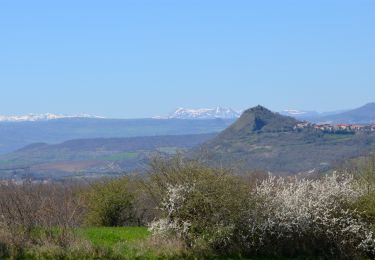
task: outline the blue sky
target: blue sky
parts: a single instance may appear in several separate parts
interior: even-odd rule
[[[261,104],[278,111],[287,108],[324,111],[356,107],[375,99],[375,0],[305,0],[265,0],[260,1],[242,0],[198,0],[70,1],[33,1],[1,0],[0,5],[0,114],[15,114],[48,112],[69,114],[83,112],[112,117],[130,118],[163,115],[178,107],[211,107],[219,105],[241,109]]]

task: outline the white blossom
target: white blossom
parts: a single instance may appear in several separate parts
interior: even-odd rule
[[[331,176],[327,176],[320,180],[311,180],[294,178],[293,180],[279,177],[270,177],[257,186],[254,196],[260,198],[261,204],[259,205],[260,209],[254,213],[249,214],[247,232],[246,237],[255,237],[258,239],[252,243],[261,245],[268,240],[270,235],[279,239],[288,239],[294,237],[324,237],[342,245],[353,244],[358,248],[367,251],[374,250],[375,244],[372,233],[368,230],[366,224],[361,221],[357,211],[348,209],[347,206],[356,201],[359,197],[363,195],[363,191],[355,181],[352,176],[346,175],[339,175],[334,174]],[[264,218],[254,218],[254,214],[260,213],[264,214]]]
[[[270,176],[255,188],[250,199],[255,201],[251,207],[242,209],[244,218],[237,223],[229,223],[224,226],[218,225],[215,233],[219,238],[223,234],[230,234],[234,230],[238,230],[237,241],[241,241],[243,249],[253,252],[261,249],[267,245],[272,245],[281,241],[312,240],[316,241],[325,240],[334,245],[335,251],[339,250],[342,255],[348,255],[352,249],[371,255],[375,255],[375,242],[374,235],[369,229],[366,223],[362,222],[359,213],[350,207],[364,192],[360,185],[349,175],[338,175],[334,174],[318,180],[313,180],[294,178],[286,178]],[[149,227],[154,234],[163,235],[173,234],[182,238],[188,234],[191,226],[188,219],[182,220],[176,217],[178,212],[182,208],[190,193],[194,190],[194,186],[185,185],[168,185],[166,195],[161,204],[161,209],[165,213],[165,217],[151,223]],[[225,245],[230,243],[231,236],[225,236]]]
[[[194,188],[190,187],[181,185],[167,185],[167,190],[166,195],[161,203],[161,210],[167,213],[167,217],[154,221],[149,224],[149,230],[155,234],[163,236],[172,233],[176,235],[181,237],[182,235],[187,233],[191,223],[173,217],[174,214],[182,205],[185,200],[185,196]]]

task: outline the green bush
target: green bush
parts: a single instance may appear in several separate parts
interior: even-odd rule
[[[375,191],[374,193],[368,194],[364,196],[363,196],[354,204],[354,208],[358,210],[365,221],[371,224],[375,233]]]
[[[85,198],[87,211],[86,216],[86,224],[94,226],[115,226],[132,225],[137,224],[135,209],[134,205],[135,203],[135,194],[131,186],[131,181],[127,178],[120,179],[93,183],[89,190],[84,195]]]
[[[159,207],[161,210],[161,220],[151,223],[151,230],[160,235],[166,235],[163,231],[172,231],[177,236],[183,239],[188,247],[197,251],[213,252],[217,253],[221,252],[226,254],[236,251],[236,246],[233,241],[235,225],[249,206],[249,188],[245,183],[235,176],[224,170],[205,167],[195,162],[190,162],[184,161],[179,158],[175,158],[170,161],[153,161],[150,181],[151,189],[159,200]]]
[[[375,242],[367,221],[363,221],[354,209],[348,208],[364,194],[362,188],[352,176],[334,175],[315,180],[270,177],[253,186],[224,170],[205,167],[195,162],[185,161],[177,157],[170,161],[154,161],[150,178],[150,188],[155,198],[159,200],[160,218],[149,225],[154,235],[169,238],[174,236],[183,240],[189,249],[203,256],[222,255],[220,256],[237,255],[256,257],[320,257],[330,259],[353,259],[364,256],[372,258],[375,254]],[[375,201],[370,197],[365,200],[368,207]]]

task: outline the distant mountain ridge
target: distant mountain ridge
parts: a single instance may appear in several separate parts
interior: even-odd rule
[[[14,178],[18,179],[26,176],[38,179],[58,179],[78,177],[100,177],[107,176],[111,174],[121,174],[126,171],[139,170],[144,170],[149,159],[154,155],[165,156],[176,153],[178,151],[184,151],[213,138],[217,134],[199,134],[195,135],[182,135],[160,136],[137,137],[127,138],[104,138],[82,139],[71,140],[57,144],[36,143],[29,145],[11,153],[0,155],[0,179],[5,178]]]
[[[285,110],[281,112],[281,114],[293,117],[299,120],[304,120],[315,123],[320,123],[343,124],[371,124],[375,122],[375,103],[368,103],[361,107],[349,110],[342,110],[330,112],[325,112],[307,111],[292,109]]]
[[[62,118],[54,120],[20,121],[19,122],[7,121],[0,122],[0,154],[11,152],[33,143],[58,143],[74,139],[101,138],[113,138],[117,137],[121,138],[143,136],[180,135],[214,133],[220,132],[233,123],[234,119],[212,119],[192,120],[170,119],[166,120],[146,119],[112,119],[90,118]]]
[[[308,111],[292,109],[288,109],[280,112],[280,114],[288,116],[293,117],[299,120],[303,120],[312,122],[316,123],[320,121],[322,119],[320,118],[328,117],[326,118],[345,112],[349,110],[342,110],[327,112]],[[344,123],[346,122],[341,122]]]
[[[320,113],[315,111],[308,111],[293,109],[288,109],[281,111],[280,114],[293,117],[297,119],[301,119],[302,120],[306,119],[313,118],[320,116]]]
[[[346,111],[332,115],[322,116],[324,117],[317,118],[318,121],[332,123],[337,123],[358,124],[366,124],[375,123],[375,103],[369,103],[365,105],[358,108]]]
[[[310,111],[294,109],[286,109],[280,112],[281,115],[289,116],[299,120],[308,121],[314,123],[350,124],[369,124],[375,122],[375,103],[369,103],[359,108],[325,112]],[[219,118],[226,119],[236,119],[240,117],[243,111],[236,111],[230,108],[217,107],[215,108],[201,108],[197,109],[179,108],[168,116],[162,117],[163,116],[153,117],[156,119],[215,119]]]
[[[71,118],[89,118],[104,119],[104,117],[94,115],[86,114],[67,115],[59,114],[46,113],[42,114],[34,114],[30,113],[32,114],[22,115],[11,115],[13,116],[0,115],[0,122],[24,122],[31,121],[29,122],[42,121]]]
[[[318,122],[339,123],[350,123],[354,124],[358,123],[362,123],[366,124],[375,122],[375,102],[373,102],[352,110],[342,110],[327,112],[308,111],[295,109],[285,109],[279,113],[283,115],[293,117],[299,120],[305,120],[316,123]],[[179,108],[167,116],[157,116],[151,118],[153,119],[186,119],[190,120],[199,119],[236,119],[240,117],[243,111],[237,111],[231,108],[218,107],[214,108],[200,108],[196,109],[186,108]],[[35,114],[31,113],[26,115],[0,115],[0,122],[27,122],[46,121],[60,119],[76,119],[80,118],[103,119],[107,119],[107,118],[100,116],[81,113],[82,114],[69,115],[48,113],[40,114]]]
[[[241,113],[230,108],[217,107],[215,108],[202,108],[198,109],[180,108],[177,109],[172,113],[166,117],[156,117],[154,118],[163,119],[235,119],[239,117]]]

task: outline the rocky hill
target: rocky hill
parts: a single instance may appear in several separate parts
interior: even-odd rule
[[[369,152],[375,149],[375,132],[365,132],[329,133],[312,128],[296,129],[295,128],[299,121],[295,119],[275,113],[261,106],[257,106],[244,112],[240,118],[233,124],[213,139],[208,141],[194,150],[191,154],[195,158],[199,158],[209,164],[217,166],[224,166],[241,169],[264,170],[279,174],[293,174],[327,170],[339,161],[355,157]]]

